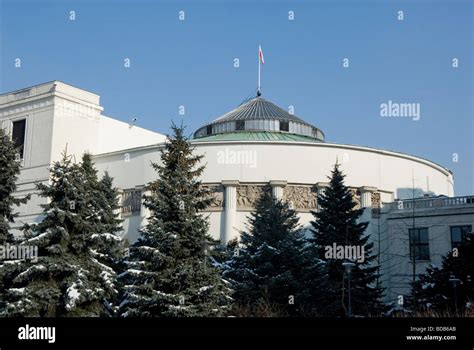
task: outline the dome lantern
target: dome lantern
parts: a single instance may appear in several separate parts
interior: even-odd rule
[[[198,129],[194,134],[195,139],[221,134],[257,132],[280,133],[299,135],[311,138],[315,141],[319,141],[324,142],[324,133],[319,129],[281,108],[257,94],[256,97],[242,104],[238,107]]]

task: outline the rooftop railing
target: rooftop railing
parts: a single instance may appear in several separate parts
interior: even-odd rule
[[[388,204],[391,210],[402,210],[413,209],[413,206],[415,209],[432,208],[444,207],[455,206],[468,205],[470,204],[474,205],[474,196],[460,196],[458,197],[443,197],[421,198],[399,200]]]

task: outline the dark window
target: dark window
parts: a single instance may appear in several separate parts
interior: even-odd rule
[[[142,193],[140,190],[130,189],[129,190],[125,190],[122,194],[121,213],[124,214],[139,214],[141,209]]]
[[[287,131],[288,133],[289,129],[289,122],[287,121],[280,121],[280,131]]]
[[[450,227],[451,235],[451,240],[452,248],[456,248],[459,247],[467,235],[471,233],[472,227],[471,225],[465,225],[461,226],[452,226]]]
[[[429,246],[428,229],[426,228],[416,228],[414,229],[409,229],[410,247],[410,259],[412,260],[414,255],[416,260],[430,260]]]
[[[16,149],[17,149],[21,159],[23,159],[24,153],[24,143],[25,139],[26,123],[26,119],[15,121],[13,123],[12,137],[12,140],[14,143]]]
[[[207,135],[211,135],[212,133],[212,125],[209,125],[209,127],[208,125],[206,129]]]
[[[245,120],[237,120],[236,123],[236,130],[245,130]]]

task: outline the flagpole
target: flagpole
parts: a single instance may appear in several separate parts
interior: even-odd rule
[[[260,51],[261,49],[259,44],[258,60],[258,93],[260,93],[261,84],[261,80],[260,63],[261,59],[260,58]]]

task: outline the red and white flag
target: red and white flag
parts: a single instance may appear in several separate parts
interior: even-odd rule
[[[260,44],[259,47],[259,58],[262,64],[264,64],[264,59],[262,50]]]

